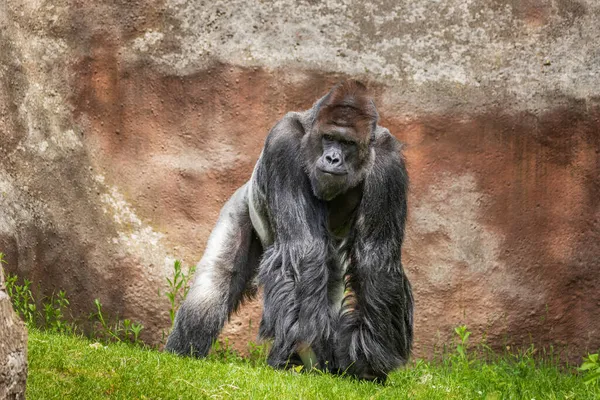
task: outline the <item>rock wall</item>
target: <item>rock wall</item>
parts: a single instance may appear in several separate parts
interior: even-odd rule
[[[600,347],[600,277],[600,6],[595,0],[485,0],[341,1],[235,1],[147,0],[132,2],[61,0],[6,0],[0,7],[0,244],[12,271],[31,278],[43,294],[64,287],[80,315],[87,315],[98,297],[108,312],[144,322],[146,340],[158,342],[169,325],[167,298],[158,295],[176,257],[191,265],[198,261],[222,203],[249,177],[269,128],[287,111],[305,109],[339,80],[351,76],[367,82],[374,92],[383,123],[404,143],[411,179],[410,210],[404,259],[416,296],[416,354],[426,356],[450,338],[453,326],[464,323],[497,347],[507,343],[567,346],[574,356]],[[243,309],[225,331],[239,349],[254,338],[261,309],[257,302]]]
[[[10,299],[5,292],[3,269],[0,264],[0,399],[15,400],[25,399],[27,372],[27,331],[24,324],[14,312],[12,306]]]

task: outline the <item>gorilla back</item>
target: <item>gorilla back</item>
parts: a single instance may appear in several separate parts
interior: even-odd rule
[[[264,289],[264,304],[259,336],[273,341],[267,363],[277,368],[303,363],[308,366],[367,379],[384,380],[388,372],[405,363],[410,355],[413,332],[413,301],[411,287],[402,267],[401,252],[407,208],[407,173],[397,140],[384,128],[378,125],[378,112],[364,85],[355,81],[346,81],[336,86],[307,111],[288,113],[269,133],[262,153],[248,182],[238,189],[223,208],[197,269],[195,280],[176,317],[174,329],[168,339],[166,349],[181,355],[205,356],[230,315],[244,299],[256,293],[256,280]]]

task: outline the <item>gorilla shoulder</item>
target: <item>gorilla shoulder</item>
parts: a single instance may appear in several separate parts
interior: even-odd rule
[[[278,145],[285,145],[291,142],[300,142],[307,131],[304,121],[307,119],[306,112],[288,112],[283,118],[276,123],[270,131],[265,142],[265,147],[269,149]]]

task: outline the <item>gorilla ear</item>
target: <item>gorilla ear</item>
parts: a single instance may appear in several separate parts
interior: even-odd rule
[[[360,134],[369,135],[373,135],[378,121],[378,113],[365,85],[357,80],[347,80],[336,85],[326,96],[323,101],[319,110],[316,122],[319,124],[325,124],[354,127]]]

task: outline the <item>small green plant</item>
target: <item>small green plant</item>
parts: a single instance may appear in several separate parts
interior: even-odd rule
[[[11,299],[15,311],[24,321],[30,328],[35,326],[37,310],[36,304],[31,289],[31,281],[24,279],[22,285],[17,284],[18,278],[16,275],[8,274],[6,278],[6,287],[7,293]]]
[[[179,306],[189,291],[189,282],[195,271],[195,267],[190,267],[187,273],[184,272],[182,268],[182,264],[180,260],[175,260],[174,265],[174,273],[172,279],[166,277],[169,289],[165,294],[171,305],[169,313],[171,324],[173,325],[176,313]]]
[[[216,339],[212,344],[209,358],[212,360],[228,361],[232,361],[234,360],[239,361],[243,359],[230,344],[228,338],[226,338],[222,341]]]
[[[143,324],[135,323],[128,319],[122,320],[124,338],[128,341],[135,344],[139,344],[140,342],[139,336],[141,331],[143,328]]]
[[[458,343],[456,349],[461,359],[466,359],[467,353],[467,348],[469,336],[472,334],[468,330],[466,325],[462,325],[455,328],[455,332],[458,336],[460,340],[460,343]]]
[[[586,357],[584,357],[582,365],[578,369],[585,373],[584,379],[584,383],[589,385],[598,383],[600,380],[600,368],[599,353],[590,354]]]
[[[252,342],[248,342],[248,361],[253,365],[265,365],[267,358],[269,350],[269,346],[267,343],[259,344]]]
[[[143,329],[143,324],[135,323],[128,319],[122,320],[117,319],[116,322],[109,322],[105,317],[102,310],[102,304],[99,299],[95,299],[94,303],[96,307],[96,312],[91,314],[90,318],[95,320],[95,324],[92,336],[106,342],[129,342],[135,344],[141,344],[140,337],[140,333]]]
[[[112,337],[116,341],[121,341],[117,330],[117,332],[110,326],[106,320],[102,311],[102,305],[99,299],[95,299],[94,302],[96,308],[96,312],[90,315],[90,319],[95,320],[95,323],[93,331],[93,337],[106,340],[107,341]]]
[[[48,299],[50,300],[42,302],[45,328],[51,331],[59,333],[74,333],[76,327],[66,321],[65,314],[70,304],[65,291],[60,290],[56,296],[54,294]]]

